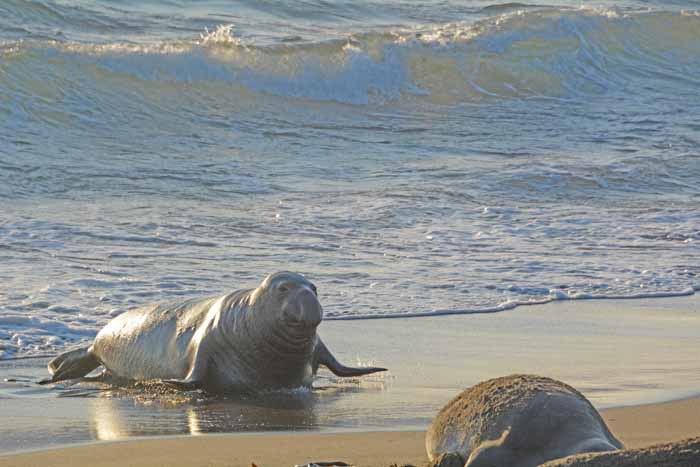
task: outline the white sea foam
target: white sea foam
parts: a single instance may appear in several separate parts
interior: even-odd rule
[[[441,309],[425,311],[405,312],[394,312],[383,314],[358,314],[337,316],[328,314],[324,319],[332,321],[410,318],[451,315],[495,313],[510,310],[524,306],[541,305],[560,300],[613,300],[644,299],[665,298],[694,295],[700,288],[700,286],[696,288],[690,288],[679,291],[640,293],[625,295],[600,295],[578,292],[570,293],[560,290],[551,290],[546,298],[522,300],[508,300],[495,306],[482,308],[464,309]]]

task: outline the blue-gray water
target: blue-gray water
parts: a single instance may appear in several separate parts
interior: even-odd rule
[[[693,294],[700,286],[700,5],[695,1],[605,1],[588,4],[566,1],[496,4],[485,1],[343,1],[3,0],[0,4],[0,358],[49,353],[89,338],[112,316],[141,303],[253,287],[269,272],[286,269],[302,272],[318,285],[327,318],[498,310],[525,303],[571,298]]]

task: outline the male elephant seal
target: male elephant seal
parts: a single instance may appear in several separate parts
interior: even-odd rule
[[[561,382],[548,378],[531,375],[513,375],[482,382],[464,391],[444,407],[433,421],[426,435],[426,450],[432,462],[440,457],[454,464],[456,455],[464,467],[534,467],[550,460],[578,453],[606,451],[621,449],[622,445],[612,434],[596,410],[584,396],[573,388]]]
[[[323,310],[318,300],[316,287],[301,275],[289,272],[279,272],[270,275],[255,289],[237,291],[224,296],[200,300],[196,299],[174,304],[157,304],[128,311],[110,321],[98,334],[90,347],[66,352],[53,359],[48,366],[51,377],[42,384],[83,377],[100,365],[104,366],[106,375],[129,380],[160,380],[185,388],[200,388],[216,392],[251,392],[310,386],[319,365],[324,365],[337,375],[343,377],[358,376],[386,370],[382,368],[348,368],[337,361],[315,332],[322,319]]]

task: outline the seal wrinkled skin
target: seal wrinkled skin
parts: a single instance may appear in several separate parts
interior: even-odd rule
[[[513,375],[482,382],[464,391],[444,407],[434,419],[426,435],[426,450],[431,461],[436,461],[441,455],[452,453],[462,457],[465,467],[533,467],[550,460],[578,453],[608,451],[622,448],[622,444],[613,436],[592,404],[580,393],[566,384],[549,378],[531,375]]]
[[[315,332],[322,319],[323,310],[318,300],[316,286],[300,275],[287,271],[269,275],[256,289],[241,290],[219,297],[189,300],[181,303],[152,305],[129,311],[113,319],[98,333],[92,346],[86,349],[77,349],[60,355],[48,364],[52,378],[41,382],[46,383],[82,377],[100,365],[105,367],[105,378],[130,380],[161,380],[184,389],[199,387],[216,392],[252,392],[310,386],[320,364],[326,366],[338,376],[357,376],[386,370],[382,368],[347,368],[336,360]]]

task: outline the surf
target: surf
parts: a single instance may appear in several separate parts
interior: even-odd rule
[[[250,92],[280,97],[361,105],[420,98],[444,104],[500,99],[550,98],[568,99],[623,89],[634,92],[634,82],[664,78],[686,88],[700,86],[700,16],[693,12],[623,12],[613,9],[519,9],[480,20],[349,33],[346,38],[313,42],[261,44],[236,35],[236,24],[223,24],[196,37],[145,44],[122,42],[97,43],[53,40],[9,41],[0,46],[3,73],[0,88],[7,92],[23,73],[45,76],[40,85],[50,88],[55,80],[45,75],[64,69],[76,69],[75,79],[87,80],[89,87],[104,77],[132,86],[142,86],[144,82],[193,86],[205,94],[209,87],[242,95]]]

